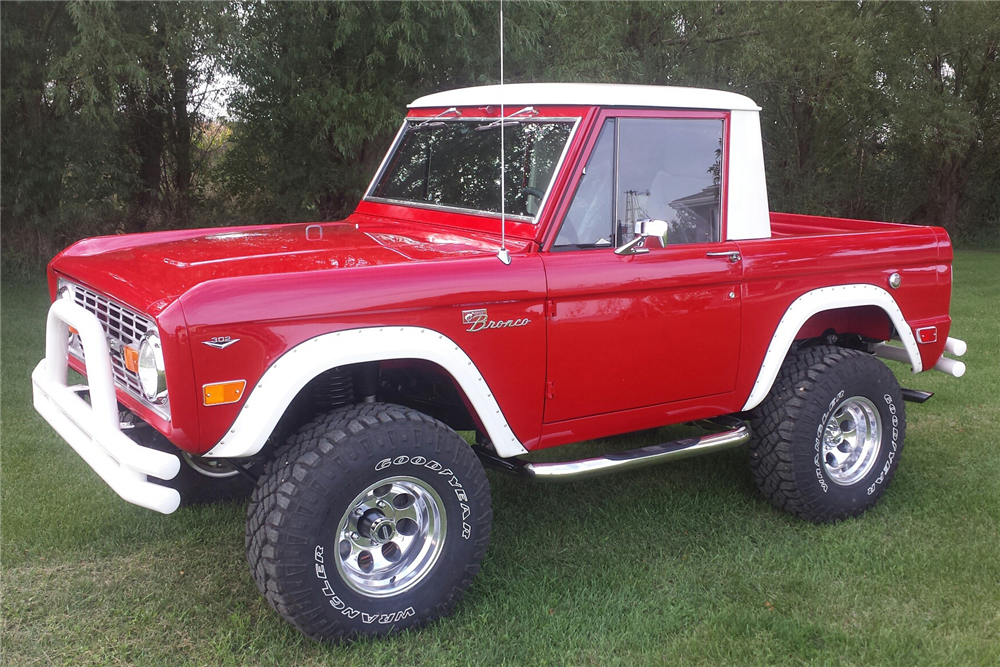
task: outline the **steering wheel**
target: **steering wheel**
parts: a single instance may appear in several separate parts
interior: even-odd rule
[[[531,196],[537,198],[540,202],[544,197],[544,193],[540,190],[536,188],[532,187],[524,187],[521,192],[522,195]]]

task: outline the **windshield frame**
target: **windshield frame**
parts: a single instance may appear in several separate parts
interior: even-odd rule
[[[534,216],[529,216],[498,212],[425,202],[378,197],[371,194],[388,167],[391,158],[396,152],[400,145],[408,127],[432,120],[443,122],[481,122],[492,123],[500,120],[500,116],[462,116],[443,118],[433,115],[407,116],[404,120],[384,158],[365,192],[362,201],[455,213],[468,214],[497,219],[505,218],[509,220],[537,225],[544,213],[582,120],[581,116],[561,116],[513,117],[509,114],[503,118],[505,124],[541,123],[546,122],[571,123],[572,125],[543,197]]]

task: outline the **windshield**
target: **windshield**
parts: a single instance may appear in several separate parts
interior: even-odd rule
[[[505,156],[505,211],[508,216],[533,219],[538,212],[568,141],[574,121],[530,120],[507,121],[502,126],[486,120],[413,120],[407,122],[402,136],[370,193],[371,197],[422,205],[434,205],[500,214],[500,133],[504,132]]]

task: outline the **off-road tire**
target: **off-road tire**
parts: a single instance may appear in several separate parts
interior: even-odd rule
[[[894,475],[899,463],[905,436],[905,408],[900,388],[891,371],[879,360],[861,351],[831,346],[805,347],[788,354],[768,396],[749,416],[753,434],[749,449],[751,470],[762,495],[776,507],[811,522],[826,523],[860,515],[878,502]],[[835,483],[822,459],[825,426],[841,405],[853,397],[867,399],[877,410],[881,423],[881,442],[868,473],[847,485]]]
[[[492,513],[489,486],[482,464],[468,445],[448,426],[422,413],[397,405],[374,403],[341,408],[319,417],[299,430],[266,466],[249,504],[246,537],[247,557],[254,580],[272,607],[305,635],[320,642],[337,642],[363,636],[379,636],[426,624],[452,611],[478,572],[489,541]],[[351,519],[359,494],[390,479],[414,479],[431,491],[443,508],[441,524],[446,528],[437,556],[405,591],[375,596],[352,587],[340,551],[345,539],[341,521]]]

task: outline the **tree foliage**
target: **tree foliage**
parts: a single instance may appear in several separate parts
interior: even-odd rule
[[[5,259],[17,261],[34,253],[49,257],[58,247],[87,233],[144,230],[151,224],[184,224],[194,199],[202,156],[197,149],[204,125],[193,90],[209,83],[221,70],[221,47],[235,23],[226,6],[213,3],[5,3],[0,8],[2,24],[2,214],[5,224]]]
[[[241,84],[229,105],[237,120],[232,150],[228,152],[222,172],[232,192],[257,202],[261,210],[286,218],[307,217],[331,218],[351,211],[399,126],[407,103],[422,93],[487,82],[495,75],[497,33],[496,6],[489,3],[260,3],[243,8],[243,39],[232,51],[227,66]],[[533,20],[522,33],[524,44],[533,45],[544,21]],[[521,13],[542,20],[543,14],[526,5]]]
[[[592,80],[713,87],[745,93],[761,106],[769,191],[772,209],[940,224],[961,238],[997,236],[1000,230],[996,165],[988,156],[1000,154],[997,49],[1000,38],[1000,5],[985,3],[844,3],[764,2],[758,3],[609,3],[596,12],[590,3],[569,4],[557,20],[544,63],[530,71],[533,77],[552,80]]]
[[[2,205],[4,258],[44,257],[78,236],[99,231],[133,231],[168,225],[331,218],[350,212],[400,123],[407,102],[422,94],[460,86],[495,83],[498,76],[498,4],[490,2],[238,3],[161,1],[148,3],[2,3]],[[1000,149],[997,52],[1000,41],[1000,5],[989,3],[893,3],[864,1],[852,3],[508,2],[505,7],[507,81],[595,81],[712,87],[746,93],[761,106],[771,207],[778,210],[942,224],[959,240],[996,242],[1000,236]],[[200,106],[201,95],[223,80],[232,81],[228,120],[209,119]]]
[[[222,45],[235,21],[224,5],[205,3],[152,2],[148,3],[115,3],[71,4],[67,8],[78,35],[67,56],[55,63],[54,72],[67,74],[76,85],[66,93],[78,98],[82,116],[125,134],[127,152],[135,168],[130,186],[133,203],[140,210],[162,207],[178,211],[183,216],[190,199],[196,162],[192,149],[199,118],[199,101],[191,96],[192,89],[211,82],[219,71]]]

